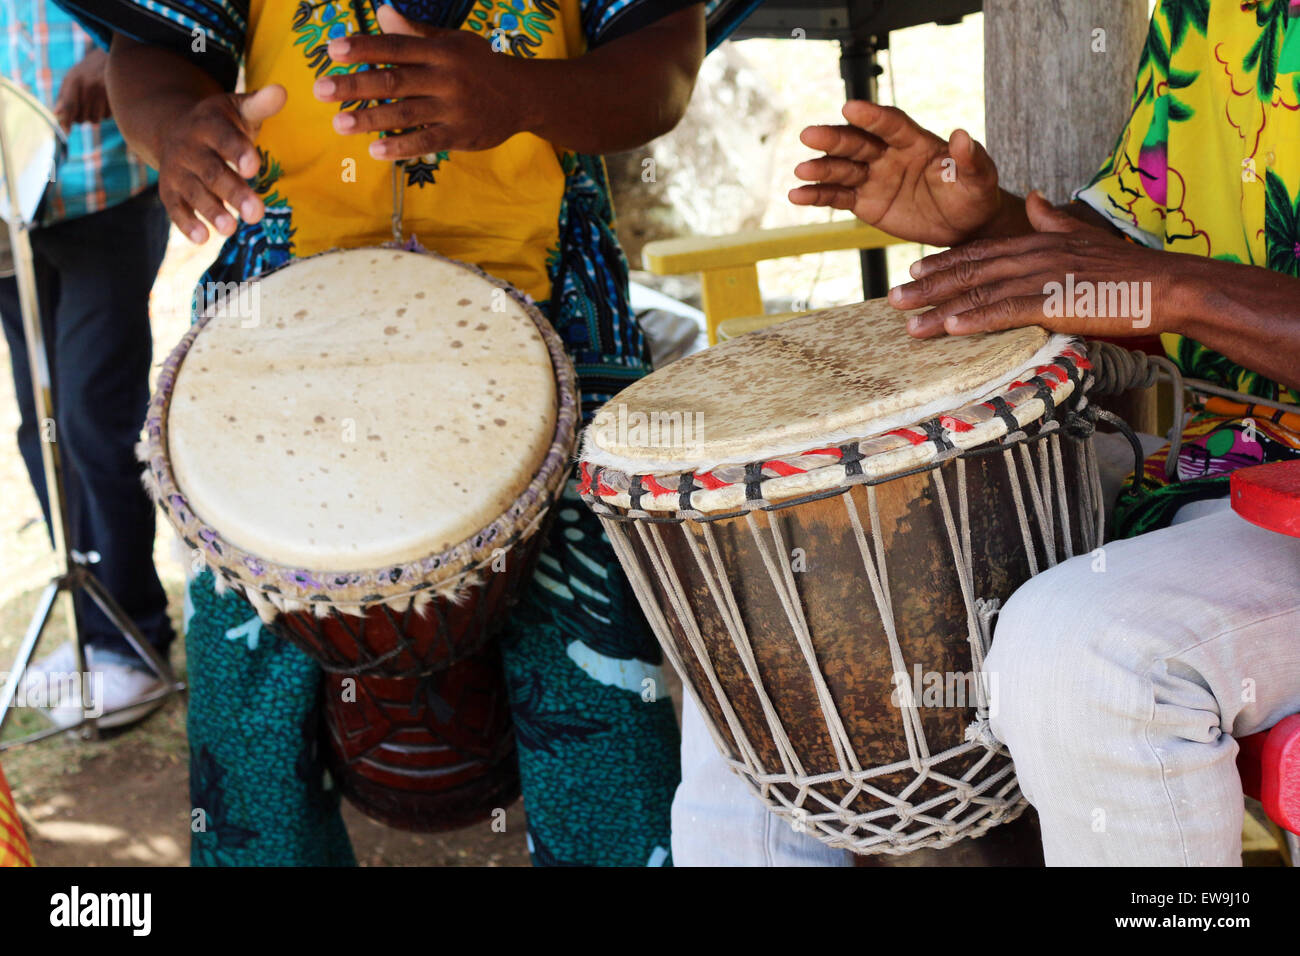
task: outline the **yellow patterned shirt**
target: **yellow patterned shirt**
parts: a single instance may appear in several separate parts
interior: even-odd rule
[[[1270,0],[1254,3],[1223,0],[1162,0],[1156,6],[1139,63],[1131,113],[1112,152],[1093,181],[1075,194],[1133,239],[1149,247],[1254,265],[1300,278],[1300,1]],[[1191,499],[1225,495],[1227,474],[1238,467],[1297,456],[1300,450],[1300,417],[1262,406],[1210,399],[1186,429],[1175,482],[1165,483],[1163,450],[1147,462],[1146,481],[1158,494],[1137,508],[1121,509],[1121,533],[1135,533],[1165,524],[1177,507]],[[1189,375],[1262,398],[1300,404],[1299,395],[1182,335],[1163,335],[1165,351]]]

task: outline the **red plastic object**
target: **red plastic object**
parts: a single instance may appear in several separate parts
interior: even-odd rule
[[[1237,763],[1244,793],[1261,801],[1270,819],[1286,830],[1300,835],[1300,713],[1285,718],[1269,730],[1238,739]]]
[[[1231,506],[1242,517],[1265,529],[1295,537],[1300,537],[1300,460],[1270,463],[1244,468],[1233,472],[1230,477]]]
[[[1285,718],[1269,730],[1239,739],[1238,767],[1244,793],[1261,801],[1269,818],[1288,831],[1300,835],[1300,713]],[[1300,460],[1265,464],[1237,470],[1230,477],[1231,506],[1242,517],[1263,528],[1291,536],[1300,537]]]

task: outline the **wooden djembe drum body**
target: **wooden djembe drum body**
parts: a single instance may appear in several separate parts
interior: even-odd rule
[[[578,406],[573,369],[551,325],[523,296],[477,270],[418,250],[364,247],[297,260],[252,282],[235,307],[218,304],[200,318],[166,361],[151,404],[142,451],[149,486],[165,515],[220,583],[243,594],[272,629],[313,656],[327,673],[322,692],[324,757],[341,791],[373,818],[408,829],[435,830],[465,825],[509,804],[519,793],[516,748],[496,635],[533,566],[550,508],[563,486],[575,445]]]
[[[997,701],[996,675],[981,672],[1000,603],[1032,575],[1101,541],[1100,498],[1084,394],[1089,364],[1078,341],[1032,329],[1002,335],[920,341],[906,335],[902,317],[881,300],[808,316],[733,340],[665,368],[617,395],[588,431],[580,463],[584,498],[600,517],[670,660],[697,701],[723,756],[773,812],[825,843],[867,855],[930,854],[1017,818],[1025,808],[1010,759],[988,726]]]

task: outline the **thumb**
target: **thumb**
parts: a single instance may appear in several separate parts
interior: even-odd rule
[[[385,3],[379,9],[377,19],[383,33],[390,34],[402,34],[416,36],[432,37],[441,32],[439,28],[410,20],[397,11],[391,3]]]
[[[974,176],[985,176],[991,174],[996,178],[996,167],[984,147],[965,130],[958,128],[952,134],[949,141],[949,155],[955,160],[959,174]]]
[[[286,105],[287,93],[284,87],[278,84],[272,84],[249,94],[244,94],[239,101],[238,106],[240,116],[255,133],[263,121],[279,112]]]
[[[1026,214],[1029,221],[1037,232],[1067,232],[1079,228],[1079,222],[1068,214],[1054,207],[1040,191],[1035,188],[1026,198]]]

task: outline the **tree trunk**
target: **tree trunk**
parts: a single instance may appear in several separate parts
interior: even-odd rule
[[[1035,187],[1058,205],[1091,179],[1114,144],[1130,108],[1136,64],[1146,36],[1147,2],[1140,0],[985,0],[985,95],[988,148],[998,167],[1002,187],[1022,196]]]

